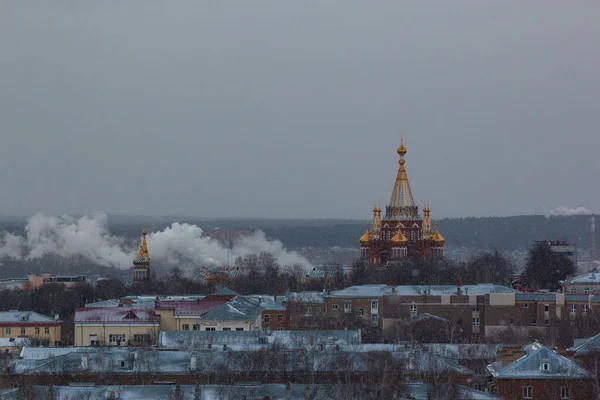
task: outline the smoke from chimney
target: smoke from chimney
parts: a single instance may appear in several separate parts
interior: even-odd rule
[[[18,260],[34,260],[50,255],[65,257],[82,257],[99,265],[111,266],[125,269],[130,268],[139,244],[128,241],[121,237],[111,235],[108,230],[106,213],[98,213],[77,218],[66,215],[58,217],[48,216],[39,213],[30,217],[25,227],[25,235],[21,236],[6,232],[0,233],[0,259],[6,257]],[[282,266],[299,265],[307,270],[313,268],[308,260],[296,252],[287,250],[279,240],[268,240],[262,231],[257,231],[252,235],[234,241],[231,250],[224,246],[219,241],[203,235],[203,230],[196,225],[176,222],[162,231],[149,233],[147,239],[151,259],[161,265],[180,265],[186,263],[202,265],[224,266],[230,257],[233,261],[238,257],[264,252],[272,254]]]
[[[586,208],[581,206],[576,208],[570,208],[563,206],[559,206],[549,211],[549,216],[570,216],[585,215],[589,215],[593,212]]]

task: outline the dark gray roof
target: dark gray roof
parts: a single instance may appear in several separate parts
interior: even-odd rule
[[[600,349],[600,333],[590,338],[579,339],[575,339],[574,344],[575,345],[566,350],[574,351],[576,356],[584,356],[589,354],[593,352],[598,352]]]
[[[171,374],[212,373],[217,369],[225,371],[238,372],[254,371],[259,372],[279,371],[283,369],[290,372],[311,370],[317,372],[339,371],[341,365],[347,371],[361,372],[368,371],[374,361],[381,362],[381,352],[371,352],[347,350],[312,350],[285,352],[278,353],[277,357],[269,356],[269,363],[257,357],[260,351],[222,351],[206,350],[184,351],[161,351],[154,349],[120,349],[108,348],[105,352],[71,353],[45,360],[14,360],[14,374],[45,374],[69,371],[82,371],[82,358],[87,357],[88,362],[87,370],[91,373],[101,374],[105,373],[120,374],[161,373],[167,375]],[[403,362],[409,373],[436,372],[451,372],[468,376],[473,375],[472,371],[451,360],[425,352],[389,351],[390,361],[395,360]],[[196,357],[195,370],[191,370],[191,358]]]
[[[235,296],[239,295],[239,294],[232,290],[226,287],[224,287],[215,292],[213,295],[231,295]]]
[[[261,306],[257,305],[241,296],[237,296],[224,304],[214,307],[200,318],[201,320],[214,321],[231,321],[233,320],[254,321],[261,315],[264,310]]]

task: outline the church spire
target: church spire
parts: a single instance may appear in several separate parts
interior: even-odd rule
[[[403,137],[404,133],[402,131],[401,136],[401,143],[397,150],[399,157],[399,167],[396,178],[389,205],[386,211],[386,217],[394,219],[409,218],[413,218],[417,217],[417,208],[415,205],[408,179],[405,167],[405,160],[404,158],[407,150],[403,142]]]
[[[145,225],[142,230],[142,236],[140,245],[139,250],[137,256],[138,258],[141,257],[145,258],[149,260],[150,259],[146,240],[147,231]]]
[[[146,236],[147,232],[145,226],[142,230],[142,235],[138,252],[133,262],[134,268],[134,276],[133,278],[134,282],[137,282],[150,278],[150,258],[147,244],[146,240]]]

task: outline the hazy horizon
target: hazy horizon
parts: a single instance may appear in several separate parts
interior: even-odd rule
[[[399,132],[405,131],[407,170],[417,206],[429,199],[433,218],[530,215],[547,215],[562,205],[569,214],[579,207],[598,213],[600,195],[598,154],[600,118],[600,57],[595,38],[600,37],[600,6],[552,1],[538,4],[509,1],[499,3],[383,1],[376,6],[361,2],[293,2],[207,3],[184,0],[174,3],[135,0],[128,2],[4,2],[0,7],[0,120],[3,138],[0,148],[0,214],[30,216],[35,213],[88,215],[98,209],[114,215],[197,215],[201,218],[334,219],[370,220],[373,201],[388,202],[397,169]]]

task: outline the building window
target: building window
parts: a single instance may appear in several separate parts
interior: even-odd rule
[[[417,305],[415,304],[410,304],[410,312],[413,313],[417,313]]]
[[[205,331],[216,331],[216,327],[207,327],[206,326]]]
[[[478,326],[480,325],[480,321],[479,318],[473,318],[472,323],[473,326]]]
[[[589,288],[584,288],[584,294],[588,295],[589,293]]]
[[[575,304],[571,304],[570,307],[570,311],[571,313],[575,313],[576,311],[576,306]]]
[[[378,322],[378,317],[377,315],[373,315],[372,314],[371,319],[372,326],[377,326],[379,321]]]
[[[510,326],[514,325],[514,320],[513,319],[509,319],[509,324]]]
[[[524,308],[529,308],[529,304],[527,303],[525,303],[524,306]]]
[[[378,307],[378,301],[371,301],[371,308],[373,309],[377,309]]]
[[[190,328],[189,324],[182,324],[182,330],[185,331],[189,331],[190,329]]]
[[[336,303],[332,304],[332,310],[334,311],[338,310],[338,304],[334,304]]]
[[[25,328],[21,327],[20,330],[20,334],[23,335],[25,334]]]
[[[9,335],[11,334],[11,328],[7,327],[6,330],[6,334]]]
[[[264,317],[264,323],[270,323],[270,316],[269,314],[265,314]]]
[[[282,322],[283,320],[283,315],[277,315],[277,322]]]
[[[363,316],[364,315],[364,311],[362,308],[358,310],[358,314],[359,316]]]
[[[533,398],[532,393],[532,387],[530,386],[526,386],[522,388],[523,390],[523,398],[526,399],[531,399]]]
[[[570,398],[569,393],[569,388],[567,387],[561,387],[561,399],[568,399]]]
[[[277,329],[275,330],[279,331],[283,331],[283,327],[277,327]]]
[[[40,334],[40,329],[41,328],[37,327],[35,329],[35,334],[38,335]]]
[[[200,329],[200,325],[198,324],[193,324],[192,326],[192,330],[197,331],[201,330]]]
[[[588,305],[587,304],[583,304],[582,307],[582,311],[583,313],[587,313],[588,309]]]
[[[349,312],[351,309],[352,308],[352,304],[351,300],[344,300],[344,310],[347,312]]]
[[[125,335],[119,334],[110,334],[109,337],[109,343],[118,343],[116,344],[124,343],[125,341]]]
[[[550,363],[546,362],[543,362],[541,367],[542,371],[549,371],[550,369]]]
[[[535,318],[533,318],[532,321],[532,325],[535,326],[537,325],[537,322]]]
[[[545,319],[545,325],[548,326],[549,324],[549,320],[547,319]]]
[[[576,289],[574,288],[571,289],[571,294],[576,294]]]
[[[231,328],[229,327],[226,327],[222,328],[222,331],[231,331]]]
[[[133,337],[133,341],[136,343],[148,344],[151,343],[150,335],[148,334],[134,334]]]
[[[236,331],[244,331],[244,328],[238,328],[240,327],[236,328]]]
[[[49,331],[49,328],[47,327],[44,328],[44,332],[47,336],[50,332]]]
[[[549,306],[550,305],[546,304],[544,306],[544,312],[548,312],[549,310]]]

